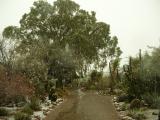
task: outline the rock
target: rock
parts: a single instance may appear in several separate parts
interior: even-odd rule
[[[58,102],[62,102],[64,100],[61,98],[59,98],[55,101]]]
[[[124,120],[134,120],[134,119],[128,116],[125,116],[121,119]]]
[[[48,106],[52,103],[49,102],[46,102],[45,105]]]
[[[57,105],[57,103],[55,102],[52,103],[53,105]]]
[[[117,111],[121,111],[121,108],[119,107],[116,108]]]
[[[11,104],[6,105],[6,107],[14,107],[14,104],[10,103]]]
[[[113,100],[113,102],[117,102],[117,97],[114,97]]]
[[[0,117],[0,120],[7,120],[7,118],[6,117],[2,117],[1,119]]]
[[[128,100],[128,95],[124,94],[123,94],[119,96],[118,95],[117,100],[119,102],[123,102]]]
[[[116,95],[119,95],[123,93],[123,91],[119,89],[115,89],[114,92]]]
[[[45,112],[45,113],[49,111],[49,109],[44,110],[42,111]]]
[[[46,117],[48,113],[48,111],[43,111],[43,113]]]
[[[118,102],[114,102],[114,105],[119,105],[119,103]]]
[[[53,109],[53,106],[49,106],[49,109]]]
[[[35,116],[33,117],[37,120],[41,120],[41,117],[39,116]]]
[[[25,102],[20,102],[15,105],[18,107],[23,107],[25,104]]]
[[[118,115],[121,117],[119,118],[122,118],[126,115],[123,114]]]

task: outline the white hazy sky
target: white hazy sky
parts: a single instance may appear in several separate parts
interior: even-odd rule
[[[147,48],[147,45],[152,46],[159,46],[160,44],[159,39],[160,41],[160,0],[73,0],[76,2],[81,6],[81,8],[91,11],[95,11],[97,17],[99,21],[101,21],[105,22],[111,26],[111,34],[114,35],[118,36],[119,40],[119,45],[122,49],[123,53],[122,57],[125,57],[129,55],[136,55],[141,48],[144,52]],[[34,0],[0,0],[0,32],[2,32],[4,28],[5,27],[9,25],[19,25],[19,21],[24,13],[29,12],[29,10],[32,5]],[[47,0],[51,3],[55,0]]]

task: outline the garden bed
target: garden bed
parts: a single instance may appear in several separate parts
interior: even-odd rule
[[[52,102],[49,100],[47,98],[45,102],[40,104],[40,108],[42,109],[35,111],[32,112],[34,113],[31,113],[32,115],[25,114],[28,115],[28,119],[26,120],[41,120],[45,118],[49,113],[51,111],[57,106],[58,106],[65,100],[61,98],[59,98],[54,102]],[[1,107],[0,109],[3,109],[4,112],[6,109],[7,113],[3,112],[1,112],[5,115],[1,115],[0,120],[15,120],[15,115],[16,115],[19,117],[23,115],[21,114],[23,110],[24,107]],[[27,112],[29,113],[30,112],[27,108]],[[16,114],[20,114],[18,115]]]
[[[158,109],[151,109],[147,107],[143,107],[135,109],[130,109],[130,103],[120,102],[118,102],[117,97],[114,97],[113,100],[112,100],[117,112],[118,112],[119,115],[121,120],[157,120],[158,118]]]

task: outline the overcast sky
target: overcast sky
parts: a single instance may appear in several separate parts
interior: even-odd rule
[[[118,36],[119,40],[119,45],[122,49],[123,53],[122,57],[125,57],[129,55],[136,55],[141,48],[144,52],[147,48],[147,45],[152,46],[159,46],[160,44],[160,0],[73,0],[76,2],[81,6],[81,8],[91,11],[95,11],[97,17],[99,21],[101,21],[105,22],[111,26],[111,34],[114,35]],[[5,27],[9,25],[19,25],[19,21],[24,13],[29,12],[29,10],[32,5],[34,0],[0,0],[0,32],[2,32],[4,28]],[[53,3],[53,0],[47,0],[51,3]]]

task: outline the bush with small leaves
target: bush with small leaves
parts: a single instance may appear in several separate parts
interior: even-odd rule
[[[96,88],[96,86],[95,85],[91,85],[90,88],[90,90],[95,90]]]
[[[31,101],[29,105],[32,110],[37,111],[41,110],[40,101],[38,98],[34,97],[33,98],[32,96]]]
[[[4,108],[0,108],[0,116],[7,116],[8,115],[8,111]]]
[[[57,95],[55,94],[49,94],[49,100],[50,100],[54,102],[57,100]]]
[[[151,108],[156,109],[158,108],[159,110],[160,106],[160,96],[155,96],[157,97],[153,97],[153,102],[151,106]]]
[[[22,112],[28,114],[28,115],[32,115],[33,114],[33,110],[31,108],[29,104],[28,104],[24,106],[22,110]]]
[[[146,117],[143,112],[144,111],[142,111],[139,109],[131,109],[133,110],[129,110],[127,114],[129,116],[136,120],[142,120],[146,119]]]
[[[68,96],[67,95],[69,94],[68,90],[64,88],[64,89],[57,88],[55,91],[57,92],[55,92],[58,99],[58,97]]]
[[[16,113],[14,117],[15,119],[16,120],[31,120],[31,116],[22,112],[17,112],[19,113]]]
[[[49,92],[49,100],[54,101],[58,100],[57,99],[57,96],[55,92],[55,89],[53,88],[51,88]]]
[[[152,94],[147,94],[143,96],[144,101],[150,106],[148,107],[150,107],[154,109],[160,108],[160,96],[155,94],[150,95]]]
[[[128,109],[128,107],[126,103],[123,103],[121,107],[121,110],[124,111]]]

